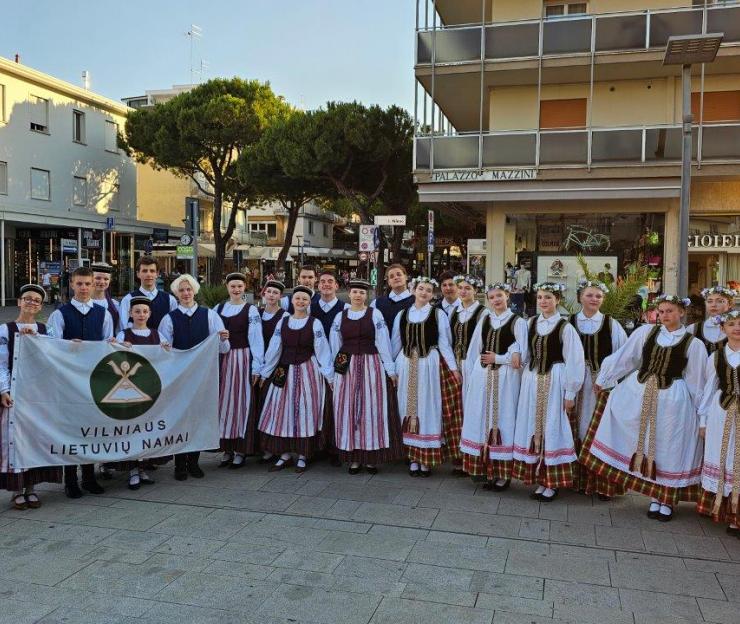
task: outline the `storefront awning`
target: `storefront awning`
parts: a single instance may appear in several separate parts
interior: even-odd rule
[[[277,260],[282,247],[274,246],[258,246],[241,244],[235,249],[243,252],[246,259],[255,260]],[[304,257],[321,258],[355,258],[357,254],[352,250],[347,250],[307,246],[302,249]],[[298,258],[301,254],[301,249],[293,245],[289,251],[289,255],[293,258]]]

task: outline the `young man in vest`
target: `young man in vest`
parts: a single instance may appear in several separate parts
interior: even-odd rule
[[[150,256],[142,256],[136,264],[136,273],[140,283],[140,287],[123,298],[120,305],[120,325],[118,329],[123,330],[131,326],[130,311],[130,301],[133,296],[145,296],[152,301],[151,314],[148,324],[150,329],[157,329],[162,319],[170,312],[177,308],[177,301],[173,295],[157,289],[158,267],[157,260]]]
[[[74,270],[69,281],[73,292],[73,298],[50,315],[48,323],[54,337],[77,341],[94,341],[111,340],[114,336],[114,330],[112,316],[105,308],[94,303],[92,299],[93,289],[93,271],[85,266]],[[95,480],[94,464],[81,465],[82,475],[82,490],[80,488],[77,477],[77,465],[68,465],[64,467],[65,493],[70,498],[80,498],[83,494],[83,490],[93,494],[101,494],[105,491]]]
[[[311,316],[317,319],[321,322],[327,337],[330,336],[331,326],[336,316],[349,306],[336,297],[339,286],[335,276],[332,272],[323,270],[319,273],[318,296],[314,295],[311,302],[310,312]]]
[[[452,314],[460,305],[460,301],[457,290],[457,286],[454,280],[455,275],[450,271],[444,271],[438,278],[442,294],[442,298],[435,306],[441,309],[451,318]]]
[[[298,285],[307,287],[314,291],[316,287],[317,275],[316,269],[311,266],[305,266],[300,269],[298,277]],[[292,305],[291,296],[287,295],[283,297],[282,296],[280,306],[290,314],[293,314],[294,310]],[[320,297],[316,292],[312,298],[312,302]]]

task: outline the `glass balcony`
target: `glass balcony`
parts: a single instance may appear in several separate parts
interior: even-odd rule
[[[669,36],[708,32],[724,32],[724,45],[740,42],[740,0],[734,2],[703,8],[684,7],[680,8],[577,16],[446,28],[442,26],[432,29],[420,29],[417,33],[417,65],[437,64],[480,63],[481,56],[487,60],[515,59],[541,56],[564,56],[582,53],[596,53],[655,49],[664,47]]]

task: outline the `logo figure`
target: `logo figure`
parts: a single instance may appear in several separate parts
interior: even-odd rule
[[[90,387],[93,400],[100,411],[110,418],[117,420],[131,420],[144,414],[155,404],[161,392],[161,380],[156,370],[146,358],[137,353],[117,351],[101,359],[94,369],[90,377]]]

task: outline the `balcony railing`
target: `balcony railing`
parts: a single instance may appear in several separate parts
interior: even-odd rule
[[[724,45],[740,42],[740,1],[702,8],[682,8],[623,13],[582,15],[526,21],[424,29],[417,31],[416,65],[443,65],[538,57],[625,51],[640,51],[664,48],[670,35],[724,32]]]
[[[415,171],[520,167],[584,167],[614,165],[677,163],[681,161],[682,130],[680,125],[657,125],[652,126],[555,130],[513,131],[415,137]],[[740,122],[699,126],[693,128],[693,159],[698,162],[740,161]]]

